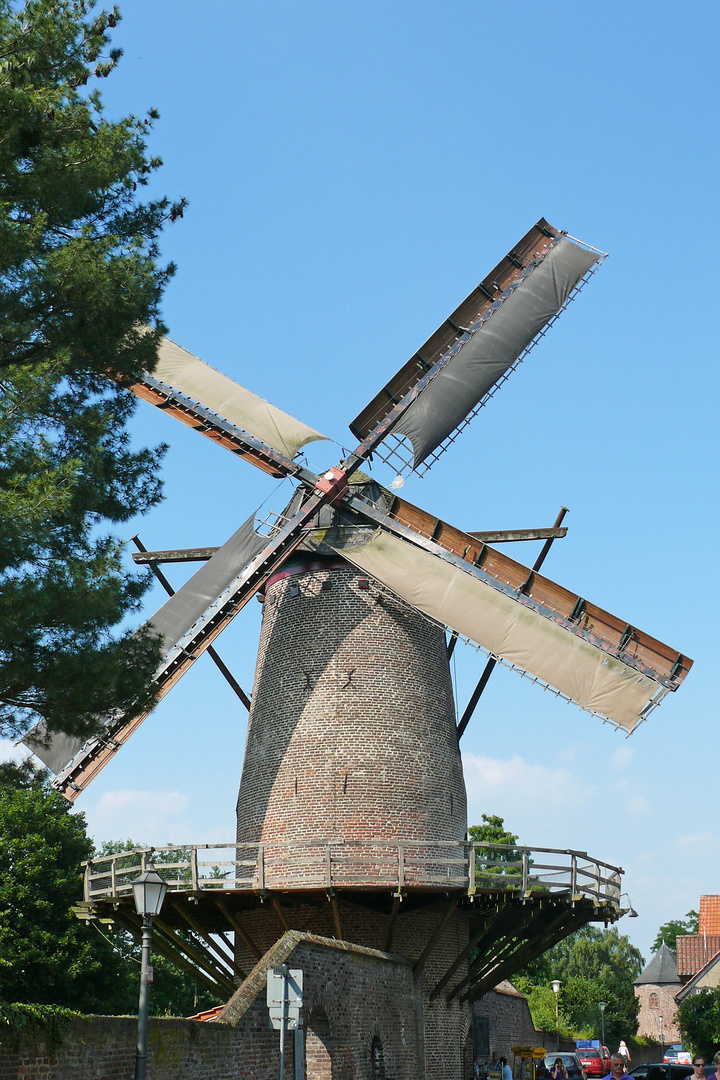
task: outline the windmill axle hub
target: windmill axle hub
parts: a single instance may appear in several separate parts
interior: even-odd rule
[[[333,466],[319,479],[316,485],[316,489],[321,492],[328,495],[328,502],[334,503],[340,500],[346,493],[348,489],[348,478],[347,473],[337,466]]]

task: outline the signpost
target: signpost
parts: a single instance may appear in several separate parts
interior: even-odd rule
[[[299,1016],[302,1003],[303,973],[301,969],[291,969],[285,964],[267,970],[267,1002],[271,1027],[280,1031],[280,1080],[283,1080],[285,1041],[285,1032],[289,1030],[296,1031],[299,1026]]]

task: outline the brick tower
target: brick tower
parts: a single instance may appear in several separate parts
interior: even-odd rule
[[[466,834],[466,798],[457,734],[445,633],[341,558],[306,551],[295,555],[266,585],[259,649],[238,802],[237,839],[252,862],[259,842],[264,846],[264,884],[272,901],[242,915],[243,926],[263,954],[289,928],[409,958],[413,963],[436,928],[447,901],[437,889],[422,890],[423,865],[431,876],[435,851],[441,858],[441,841],[462,841]],[[430,990],[469,939],[467,912],[457,910],[449,920],[416,984],[422,1003],[425,1077],[463,1076],[463,1050],[470,1035],[470,1009],[464,1004],[431,1001]],[[335,922],[328,903],[303,884],[303,851],[327,842],[336,843],[342,864],[333,867]],[[375,842],[385,840],[421,851],[425,862],[413,867],[412,899],[395,896],[405,914],[395,922],[387,900],[372,902],[371,895],[388,897],[397,886],[397,863]],[[236,960],[245,971],[256,961],[241,937],[236,935]],[[309,1017],[308,1046],[315,1044],[313,1017]],[[335,986],[331,967],[322,981]],[[383,1019],[376,1017],[376,1031],[383,1031]]]
[[[390,595],[342,559],[300,553],[268,582],[238,805],[238,842],[286,843],[385,840],[444,841],[465,839],[466,801],[457,736],[451,681],[443,631]]]

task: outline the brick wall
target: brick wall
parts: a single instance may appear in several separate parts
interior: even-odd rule
[[[654,1038],[658,1043],[662,1039],[665,1045],[681,1041],[681,1034],[677,1021],[677,1006],[673,995],[681,988],[678,983],[668,985],[642,984],[635,987],[635,994],[640,1003],[638,1019],[638,1036]],[[659,1020],[662,1014],[663,1020],[662,1027]]]
[[[283,962],[304,972],[303,1020],[308,1080],[377,1080],[372,1067],[373,1056],[382,1060],[387,1080],[471,1080],[473,1014],[489,1021],[491,1048],[505,1054],[517,1043],[537,1042],[526,1000],[506,982],[471,1006],[454,1001],[448,1004],[443,993],[430,1002],[430,991],[468,937],[463,920],[449,921],[424,969],[414,978],[412,966],[444,910],[440,903],[429,910],[415,912],[402,921],[392,953],[296,931],[285,933],[255,966],[215,1023],[167,1019],[150,1020],[148,1075],[155,1080],[277,1080],[279,1068],[279,1033],[269,1027],[266,999],[267,969]],[[98,1018],[76,1022],[59,1051],[50,1056],[42,1045],[15,1048],[6,1040],[0,1042],[0,1080],[132,1080],[138,1023],[132,1018]],[[287,1034],[284,1080],[294,1078],[295,1038]],[[367,934],[371,936],[371,921],[363,914]]]
[[[377,951],[292,932],[284,937],[257,966],[227,1006],[219,1022],[209,1023],[171,1019],[150,1019],[148,1073],[152,1080],[277,1080],[279,1069],[279,1032],[270,1029],[266,1001],[266,974],[269,966],[285,962],[304,971],[303,1017],[306,1028],[309,1080],[332,1080],[349,1080],[373,1080],[372,1047],[380,1047],[387,1077],[397,1080],[421,1080],[424,1075],[422,1001],[408,962]],[[0,1080],[122,1080],[133,1080],[138,1021],[132,1018],[93,1017],[75,1023],[54,1055],[41,1042],[16,1048],[6,1037],[0,1041]],[[294,1038],[289,1032],[286,1045],[285,1078],[293,1080]]]
[[[476,1001],[473,1006],[473,1018],[481,1018],[487,1021],[489,1028],[489,1051],[496,1051],[499,1056],[505,1056],[512,1066],[513,1060],[512,1047],[519,1045],[545,1045],[540,1038],[540,1034],[535,1030],[527,1001],[508,981],[504,981]]]
[[[361,573],[350,568],[318,570],[278,579],[267,589],[238,806],[238,841],[416,839],[462,840],[466,829],[466,797],[456,734],[452,689],[443,632],[400,602],[386,596],[371,581],[365,590]]]

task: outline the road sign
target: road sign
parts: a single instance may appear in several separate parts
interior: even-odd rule
[[[285,964],[267,971],[267,1002],[271,1025],[274,1029],[283,1030],[283,1016],[285,1020],[284,1030],[297,1030],[299,1023],[299,1016],[302,1003],[303,975],[302,969],[289,969]]]

